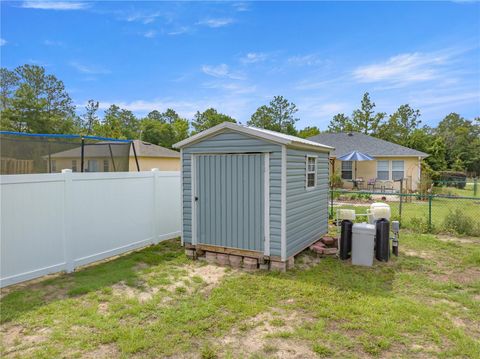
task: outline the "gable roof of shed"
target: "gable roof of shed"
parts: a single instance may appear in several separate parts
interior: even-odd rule
[[[335,150],[331,152],[331,157],[339,157],[356,150],[374,157],[380,157],[384,156],[389,157],[397,156],[402,157],[427,157],[428,154],[387,141],[364,134],[356,132],[340,132],[336,133],[322,133],[315,136],[309,137],[309,140],[322,143],[328,145],[334,146]]]
[[[294,145],[326,150],[330,151],[334,149],[333,147],[316,142],[294,136],[281,133],[264,129],[240,125],[229,122],[223,122],[223,123],[201,132],[173,145],[174,148],[182,148],[197,142],[226,130],[230,130],[242,133],[284,145]]]

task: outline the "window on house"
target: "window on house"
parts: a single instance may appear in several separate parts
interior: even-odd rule
[[[88,160],[88,168],[87,166],[88,172],[98,172],[98,164],[97,160]]]
[[[103,171],[105,172],[109,172],[109,160],[104,160],[103,163]]]
[[[377,179],[382,180],[389,180],[389,161],[387,160],[378,160],[377,163]]]
[[[77,160],[72,160],[72,172],[77,172]]]
[[[306,166],[307,164],[306,173],[306,187],[308,188],[312,188],[316,186],[316,157],[311,157],[307,156],[307,161]]]
[[[51,172],[55,172],[57,171],[56,160],[51,160]]]
[[[352,179],[353,177],[352,168],[352,161],[342,161],[341,164],[341,178],[344,179]]]
[[[392,179],[395,180],[403,179],[404,177],[404,161],[402,160],[396,160],[392,161]]]

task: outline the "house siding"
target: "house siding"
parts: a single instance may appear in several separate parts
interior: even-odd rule
[[[328,153],[302,150],[287,148],[287,172],[286,195],[286,229],[287,257],[294,255],[302,250],[328,232],[328,195],[329,165]],[[315,188],[306,190],[306,156],[317,156],[317,184]]]
[[[404,171],[407,181],[405,185],[407,190],[417,190],[420,179],[420,166],[421,160],[419,161],[418,157],[382,157],[375,157],[375,161],[361,161],[357,162],[357,173],[356,177],[363,177],[366,183],[371,179],[377,178],[377,160],[385,160],[389,161],[389,175],[391,180],[392,161],[400,160],[404,161]],[[339,160],[335,160],[335,173],[341,175],[341,165],[342,161]],[[343,187],[348,189],[352,188],[352,182],[343,179]],[[396,190],[399,190],[400,185],[398,181],[393,184]],[[353,169],[355,166],[353,163]]]
[[[192,183],[192,173],[191,169],[192,155],[197,154],[252,153],[270,153],[270,159],[269,163],[270,171],[269,179],[270,189],[270,254],[273,256],[280,256],[281,238],[281,146],[265,140],[228,130],[222,133],[218,134],[184,147],[182,151],[182,165],[183,175],[182,179],[183,187],[183,239],[184,243],[192,243],[192,210],[191,205]]]

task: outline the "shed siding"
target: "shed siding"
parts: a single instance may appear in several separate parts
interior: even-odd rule
[[[183,172],[183,184],[184,188],[183,199],[183,236],[184,243],[192,243],[192,230],[191,225],[192,219],[191,196],[192,181],[191,176],[191,160],[192,154],[211,153],[249,153],[256,152],[263,153],[270,152],[270,252],[272,256],[280,256],[280,217],[281,169],[281,146],[267,141],[232,131],[227,131],[182,148],[183,156],[182,160]]]
[[[286,217],[287,257],[294,255],[328,232],[328,189],[329,167],[328,153],[310,151],[287,148],[287,213]],[[306,190],[306,155],[317,156],[317,186],[313,189]]]

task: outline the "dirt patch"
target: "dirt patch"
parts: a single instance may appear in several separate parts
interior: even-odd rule
[[[461,284],[469,284],[480,280],[480,268],[466,268],[461,271],[450,271],[445,273],[437,274],[432,273],[428,276],[435,280],[446,283],[447,282],[453,282]]]
[[[150,287],[145,290],[141,290],[137,288],[131,287],[127,285],[123,282],[120,282],[112,286],[112,295],[120,296],[127,299],[131,299],[136,298],[139,302],[144,303],[152,299],[155,294],[159,292],[159,288],[154,287]]]
[[[9,327],[3,327],[0,332],[1,336],[2,347],[4,348],[4,354],[6,355],[10,354],[14,355],[18,355],[19,353],[31,348],[39,345],[46,341],[51,333],[51,329],[47,328],[38,328],[31,332],[26,332],[25,328],[19,325],[14,325]]]
[[[208,265],[199,265],[191,264],[180,268],[186,271],[186,275],[174,279],[172,284],[164,287],[167,291],[174,293],[180,290],[190,294],[198,287],[198,284],[202,284],[201,291],[208,294],[214,287],[218,285],[223,278],[227,273],[227,268],[219,266],[207,264]]]
[[[223,267],[212,265],[205,265],[201,266],[193,265],[188,265],[178,268],[185,272],[185,275],[173,277],[170,277],[172,284],[155,287],[146,286],[141,289],[135,287],[127,286],[124,282],[120,282],[112,286],[112,295],[119,296],[128,299],[136,298],[142,303],[148,302],[162,289],[172,293],[184,292],[190,295],[198,286],[194,285],[203,283],[202,291],[208,293],[217,285],[227,273],[227,269]]]
[[[406,250],[405,249],[404,254],[408,256],[419,257],[419,258],[431,260],[435,258],[435,257],[432,252],[424,251],[425,250],[419,251],[410,250]]]
[[[98,309],[97,310],[99,313],[104,315],[108,313],[109,304],[107,302],[103,302],[98,305]]]
[[[298,311],[290,312],[285,312],[283,309],[266,313],[262,313],[244,322],[238,327],[234,328],[230,333],[217,341],[216,342],[222,354],[234,353],[238,357],[264,356],[278,358],[311,358],[316,356],[311,346],[307,341],[276,337],[275,334],[292,332],[298,327],[308,321],[313,319]]]
[[[453,242],[463,244],[480,244],[480,239],[475,237],[460,237],[462,238],[446,235],[438,235],[436,236],[440,241],[447,242]]]
[[[83,355],[82,354],[82,358],[94,359],[105,358],[115,358],[120,356],[120,354],[118,349],[116,345],[112,344],[105,344],[100,346],[94,350]]]

